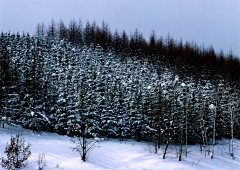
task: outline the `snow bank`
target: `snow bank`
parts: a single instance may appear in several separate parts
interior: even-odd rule
[[[175,151],[176,151],[174,146],[170,146],[166,155],[166,159],[162,159],[162,155],[163,151],[161,147],[158,154],[154,154],[154,146],[146,142],[137,142],[133,140],[129,140],[121,142],[117,140],[103,141],[97,145],[91,152],[87,161],[83,163],[78,152],[74,152],[69,148],[73,146],[73,144],[68,136],[61,136],[55,133],[51,133],[45,132],[40,135],[35,133],[33,135],[32,131],[21,128],[14,127],[6,125],[4,129],[0,128],[0,157],[7,157],[4,153],[6,145],[10,140],[10,134],[22,134],[26,141],[33,143],[31,148],[32,154],[29,160],[29,165],[24,169],[29,170],[37,169],[37,163],[38,155],[44,152],[47,163],[46,170],[61,169],[69,170],[88,169],[90,170],[113,169],[137,170],[142,169],[148,170],[153,169],[195,169],[199,170],[208,169],[239,169],[240,165],[240,151],[236,149],[235,153],[236,159],[233,161],[228,152],[228,145],[217,145],[216,148],[214,159],[211,159],[210,156],[204,157],[204,153],[200,153],[200,149],[199,145],[188,146],[188,158],[183,157],[183,159],[180,163],[176,157]],[[237,139],[236,142],[240,143]]]

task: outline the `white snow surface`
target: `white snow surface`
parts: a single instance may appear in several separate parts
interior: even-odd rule
[[[200,149],[199,145],[188,145],[188,159],[183,154],[183,159],[180,163],[176,157],[176,150],[174,146],[169,146],[169,148],[165,159],[162,159],[162,155],[163,151],[161,147],[158,154],[154,154],[154,146],[147,142],[137,142],[134,140],[120,141],[116,139],[105,140],[95,145],[97,146],[91,152],[86,162],[83,162],[80,157],[79,153],[73,152],[70,147],[74,146],[69,137],[59,135],[55,133],[44,132],[40,135],[32,132],[31,130],[5,125],[5,128],[0,127],[0,157],[7,157],[4,153],[6,145],[10,140],[10,135],[22,134],[26,142],[30,142],[32,144],[31,149],[32,154],[28,161],[29,165],[23,169],[30,170],[38,170],[37,160],[39,154],[45,153],[45,158],[47,162],[46,170],[55,170],[59,169],[72,170],[99,170],[103,169],[114,170],[146,170],[169,169],[174,169],[178,170],[185,169],[209,170],[214,169],[240,169],[240,150],[235,150],[235,160],[233,160],[228,153],[228,144],[224,147],[219,145],[215,145],[215,156],[211,160],[210,156],[204,157],[204,153],[200,153]],[[235,142],[240,143],[237,139]]]

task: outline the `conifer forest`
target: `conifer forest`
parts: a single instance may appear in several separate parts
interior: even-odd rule
[[[170,35],[157,37],[155,31],[151,32],[149,37],[145,38],[137,28],[133,33],[129,34],[124,31],[111,31],[109,25],[104,20],[99,27],[96,22],[83,24],[81,20],[77,21],[73,19],[70,23],[66,24],[62,21],[57,22],[52,19],[48,26],[43,23],[36,24],[36,34],[4,32],[0,33],[0,115],[1,129],[7,124],[18,125],[38,133],[45,131],[76,137],[97,138],[95,137],[116,138],[120,140],[133,139],[137,141],[146,141],[154,143],[157,152],[160,147],[164,146],[164,158],[169,145],[179,147],[179,161],[184,153],[187,157],[187,147],[191,145],[200,144],[205,152],[209,152],[208,148],[211,144],[211,155],[214,156],[214,147],[220,139],[240,139],[240,59],[231,51],[226,53],[222,51],[216,52],[212,46],[206,47],[195,42],[185,42],[181,40],[176,40]]]

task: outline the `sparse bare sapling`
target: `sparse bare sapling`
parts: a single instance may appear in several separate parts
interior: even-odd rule
[[[38,162],[38,170],[44,170],[46,165],[45,154],[43,153],[41,154],[39,154],[37,164]]]
[[[80,154],[83,161],[85,162],[87,160],[87,156],[88,156],[90,150],[93,149],[94,145],[99,141],[98,139],[90,138],[83,137],[78,137],[77,140],[78,141],[72,140],[72,142],[77,145],[74,147],[72,147],[73,151],[76,151],[80,153],[78,154]]]
[[[88,156],[90,150],[94,148],[94,146],[98,141],[99,143],[99,138],[87,138],[87,133],[88,129],[87,129],[88,127],[84,124],[81,125],[81,130],[82,134],[81,137],[77,137],[77,141],[73,139],[71,141],[75,144],[77,145],[74,147],[72,147],[73,151],[78,151],[81,156],[82,160],[85,162],[87,160],[87,156]]]
[[[4,152],[5,153],[7,154],[7,158],[2,158],[2,162],[1,163],[2,167],[9,170],[18,169],[25,167],[28,165],[27,160],[30,155],[31,155],[30,149],[31,143],[25,144],[25,141],[23,137],[19,135],[16,135],[16,137],[12,136],[11,135],[10,144],[7,144],[7,146]]]

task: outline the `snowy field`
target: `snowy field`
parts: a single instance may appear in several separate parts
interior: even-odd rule
[[[114,169],[135,170],[168,169],[197,169],[201,170],[206,169],[208,170],[213,169],[240,169],[240,152],[239,147],[235,152],[236,160],[232,160],[228,153],[229,148],[228,145],[216,145],[214,160],[209,157],[211,156],[204,157],[204,153],[200,153],[200,149],[199,145],[192,146],[188,146],[188,158],[183,157],[183,159],[180,163],[176,157],[174,146],[170,146],[166,155],[166,159],[162,159],[162,149],[159,150],[159,154],[154,154],[153,152],[154,146],[146,142],[137,142],[133,140],[129,140],[121,142],[119,140],[111,139],[110,141],[104,140],[97,144],[97,147],[92,150],[87,161],[83,163],[78,152],[73,152],[70,147],[74,146],[69,137],[65,136],[61,136],[55,133],[51,133],[45,132],[40,135],[31,133],[33,132],[22,128],[18,128],[6,125],[4,129],[0,128],[0,158],[5,157],[4,151],[7,143],[10,139],[11,134],[22,134],[26,142],[30,142],[32,144],[31,149],[32,154],[29,160],[29,165],[23,169],[30,170],[37,170],[38,166],[37,163],[38,155],[44,152],[47,163],[46,170],[55,170],[59,169],[72,170],[79,170]],[[240,143],[238,139],[237,143]]]

